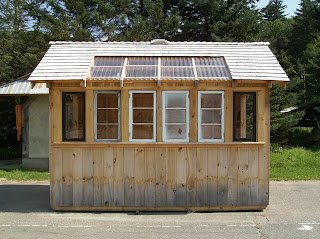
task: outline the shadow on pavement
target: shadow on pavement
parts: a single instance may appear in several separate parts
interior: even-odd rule
[[[21,213],[44,212],[51,212],[53,211],[50,206],[50,185],[0,185],[0,212],[17,212]]]

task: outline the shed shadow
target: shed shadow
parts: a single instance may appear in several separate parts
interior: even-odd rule
[[[22,213],[45,212],[54,212],[50,205],[50,185],[0,185],[0,212],[17,212]]]

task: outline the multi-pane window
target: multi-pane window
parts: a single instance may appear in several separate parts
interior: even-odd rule
[[[168,142],[172,141],[183,142],[189,142],[189,91],[163,91],[163,141]]]
[[[224,140],[224,91],[199,91],[198,94],[198,142],[223,142]]]
[[[85,103],[84,105],[85,99],[85,92],[63,92],[62,95],[62,129],[62,133],[63,141],[84,141],[85,139]]]
[[[234,141],[256,141],[256,92],[234,92],[233,96],[234,100],[234,116],[233,137]]]
[[[96,91],[95,94],[95,141],[119,141],[120,139],[120,91]]]
[[[130,110],[129,115],[129,123],[130,137],[130,141],[134,141],[155,142],[156,140],[156,91],[130,91],[129,110]]]

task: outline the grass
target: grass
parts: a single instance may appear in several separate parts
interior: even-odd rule
[[[320,180],[320,148],[316,147],[308,149],[301,147],[297,147],[286,149],[280,147],[274,148],[274,146],[271,150],[270,159],[270,179],[278,181],[281,180]]]
[[[21,181],[40,181],[49,180],[49,174],[48,170],[39,169],[35,169],[26,167],[21,167],[17,168],[1,168],[0,171],[0,178],[5,178],[6,180]]]

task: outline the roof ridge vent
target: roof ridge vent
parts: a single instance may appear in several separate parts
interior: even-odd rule
[[[168,45],[169,43],[170,42],[165,39],[154,39],[152,40],[151,40],[150,44],[153,45]]]

